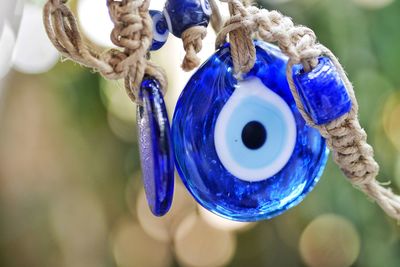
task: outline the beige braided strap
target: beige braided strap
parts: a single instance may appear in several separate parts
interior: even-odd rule
[[[231,47],[231,51],[235,74],[237,75],[237,78],[241,79],[243,74],[249,72],[255,63],[255,57],[256,53],[252,38],[253,29],[254,27],[250,27],[252,15],[243,5],[240,1],[220,0],[228,3],[231,16],[229,20],[225,22],[223,27],[217,36],[216,47],[218,47],[226,41],[226,37],[228,34]]]
[[[189,28],[183,32],[181,37],[182,39],[185,52],[186,52],[185,57],[181,66],[184,71],[190,71],[194,69],[200,65],[201,61],[197,54],[201,51],[202,47],[202,40],[206,37],[207,33],[207,28],[203,26],[194,26]],[[222,25],[222,18],[215,0],[209,0],[212,11],[211,19],[211,24],[214,30],[217,32],[221,29]]]
[[[200,65],[201,61],[197,54],[201,51],[202,47],[202,40],[206,37],[207,31],[206,27],[202,26],[193,26],[184,31],[181,37],[183,42],[184,50],[185,48],[186,53],[185,57],[181,66],[184,71],[190,71]]]
[[[223,25],[223,19],[216,1],[218,0],[209,0],[209,1],[212,11],[211,21],[211,25],[214,30],[214,31],[218,33],[221,29]]]
[[[152,20],[148,13],[149,4],[150,0],[107,0],[107,4],[112,22],[114,23],[114,28],[111,35],[111,40],[115,45],[124,49],[123,51],[112,49],[101,54],[84,42],[76,22],[76,19],[70,9],[66,6],[67,0],[48,0],[44,7],[43,19],[47,34],[54,45],[61,53],[65,57],[101,73],[105,78],[115,80],[124,78],[127,92],[132,101],[136,101],[140,85],[145,74],[151,75],[159,81],[164,91],[167,87],[166,77],[163,70],[147,60],[147,56],[148,50],[152,42]]]
[[[278,44],[280,48],[289,58],[287,69],[287,79],[298,108],[303,117],[309,125],[317,129],[326,140],[329,148],[332,152],[334,160],[352,184],[363,192],[373,200],[391,217],[400,220],[400,197],[394,194],[390,188],[384,188],[376,179],[380,167],[374,159],[372,147],[367,142],[367,135],[360,125],[358,118],[358,106],[353,87],[339,62],[330,50],[317,42],[313,31],[303,26],[295,26],[290,18],[284,16],[276,11],[269,11],[251,6],[245,7],[240,0],[221,0],[229,3],[232,16],[225,24],[217,38],[216,45],[220,46],[225,40],[228,33],[230,38],[232,55],[235,70],[240,77],[244,70],[249,70],[253,67],[255,59],[254,50],[247,45],[252,39],[254,33],[264,41]],[[318,64],[318,58],[323,54],[331,59],[344,82],[353,104],[351,111],[339,118],[325,125],[316,125],[305,111],[293,81],[292,73],[293,65],[301,63],[304,67],[305,71],[309,71]],[[247,35],[236,35],[231,33],[239,30]],[[237,38],[243,38],[240,42]]]

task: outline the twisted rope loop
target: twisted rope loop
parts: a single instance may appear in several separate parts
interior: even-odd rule
[[[196,55],[202,50],[202,40],[206,37],[207,29],[203,26],[194,26],[189,28],[183,32],[182,37],[183,45],[186,52],[185,57],[181,66],[184,71],[190,71],[200,65],[200,58]]]
[[[138,102],[138,92],[145,73],[158,79],[164,91],[167,87],[166,77],[163,70],[147,59],[147,53],[152,41],[152,21],[148,13],[149,4],[150,0],[107,0],[107,4],[112,22],[114,23],[114,28],[111,34],[111,40],[117,46],[123,48],[123,51],[113,49],[100,53],[94,48],[85,43],[77,25],[76,19],[70,9],[66,6],[67,0],[48,0],[44,7],[43,19],[47,34],[54,45],[64,57],[68,58],[80,64],[93,69],[106,78],[114,80],[125,79],[125,86],[128,94],[132,101]]]
[[[353,87],[340,63],[330,50],[317,42],[315,34],[311,29],[301,26],[295,26],[290,18],[284,16],[276,11],[270,11],[252,6],[246,6],[239,0],[219,0],[224,2],[228,2],[231,14],[231,18],[226,22],[217,37],[216,46],[218,47],[225,42],[228,35],[231,46],[231,53],[236,74],[239,78],[253,67],[256,57],[252,38],[256,35],[266,42],[277,43],[283,53],[289,57],[286,74],[289,85],[297,106],[303,117],[309,125],[317,129],[326,140],[335,161],[352,184],[372,199],[391,217],[400,220],[400,197],[394,194],[390,188],[384,188],[376,179],[380,167],[374,159],[373,149],[367,142],[367,135],[360,125],[358,118],[358,106]],[[339,118],[325,125],[316,125],[305,111],[294,83],[292,73],[293,65],[301,63],[304,67],[305,71],[309,71],[318,64],[318,58],[323,54],[331,59],[344,82],[353,104],[351,111]]]
[[[255,55],[254,46],[252,41],[253,35],[257,33],[259,38],[267,42],[273,43],[277,42],[281,50],[295,63],[302,63],[307,71],[318,64],[317,58],[322,52],[315,47],[316,37],[313,31],[308,28],[301,26],[295,26],[290,18],[284,16],[276,11],[270,11],[252,6],[245,7],[240,0],[219,0],[228,3],[231,13],[230,19],[226,21],[223,28],[217,36],[216,44],[217,48],[225,42],[228,35],[230,40],[235,69],[239,74],[241,70],[244,73],[248,72],[254,65]],[[247,59],[247,63],[243,65],[243,61],[239,59],[237,65],[234,58],[236,54],[241,54],[241,57],[248,58],[249,54],[251,59]],[[246,35],[235,36],[236,31],[240,31]],[[242,50],[246,56],[245,56],[237,50]]]

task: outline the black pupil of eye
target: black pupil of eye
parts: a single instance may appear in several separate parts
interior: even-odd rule
[[[253,150],[258,149],[263,146],[266,141],[267,137],[267,132],[264,126],[260,122],[256,121],[252,121],[248,123],[247,123],[244,128],[243,128],[241,137],[243,142],[246,147]]]

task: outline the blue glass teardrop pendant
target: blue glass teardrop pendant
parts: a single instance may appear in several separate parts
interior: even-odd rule
[[[140,89],[139,97],[142,103],[137,108],[138,141],[140,148],[140,153],[142,174],[147,200],[152,213],[157,216],[161,216],[166,214],[170,208],[172,202],[174,187],[174,159],[171,142],[170,126],[167,112],[158,81],[150,77],[145,77]]]
[[[181,95],[174,114],[172,130],[175,158],[178,171],[185,185],[198,202],[207,209],[225,218],[240,221],[254,221],[271,218],[298,204],[315,186],[325,167],[328,153],[324,139],[317,130],[307,126],[296,106],[287,82],[286,73],[287,57],[276,47],[256,40],[256,61],[253,69],[239,82],[234,76],[229,44],[223,46],[193,75]]]

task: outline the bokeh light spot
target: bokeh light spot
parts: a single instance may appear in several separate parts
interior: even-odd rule
[[[220,230],[210,226],[206,223],[196,214],[191,214],[180,225],[174,239],[176,257],[182,265],[190,267],[219,267],[227,265],[232,259],[236,249],[236,240],[234,235],[230,232]]]
[[[100,84],[102,100],[105,106],[110,113],[120,119],[129,123],[132,122],[136,122],[136,104],[131,101],[127,94],[122,80],[117,81],[113,81],[102,79]]]
[[[114,46],[110,39],[110,35],[113,28],[113,24],[109,16],[108,9],[105,1],[91,0],[79,0],[77,6],[78,12],[79,22],[85,35],[93,42],[98,45],[106,47],[112,47]]]
[[[176,182],[175,188],[173,204],[170,211],[164,217],[155,217],[151,212],[148,206],[144,190],[141,190],[137,200],[137,206],[136,210],[138,218],[140,224],[146,232],[148,234],[154,238],[161,241],[171,241],[176,232],[179,225],[183,220],[185,218],[196,210],[196,204],[182,184]]]
[[[383,122],[384,130],[389,139],[399,152],[400,150],[400,119],[399,121],[400,115],[400,93],[396,93],[389,96],[386,102],[384,107],[383,118]]]
[[[346,219],[340,216],[332,214],[327,214],[319,216],[307,226],[300,239],[300,249],[301,255],[307,266],[314,267],[350,267],[356,260],[360,251],[360,238],[353,224]]]
[[[219,216],[209,211],[202,207],[203,206],[198,205],[199,213],[203,220],[211,226],[216,228],[219,229],[227,231],[239,231],[237,232],[245,231],[250,229],[256,225],[256,223],[239,222],[226,219]]]
[[[165,267],[170,266],[172,258],[168,243],[158,241],[146,234],[139,224],[130,221],[126,219],[122,219],[116,226],[112,236],[112,243],[113,253],[118,267]]]
[[[50,41],[47,35],[43,24],[42,13],[42,8],[36,5],[27,3],[24,8],[20,29],[16,43],[14,54],[14,59],[13,61],[15,69],[21,72],[31,74],[36,74],[48,71],[56,64],[59,58],[59,54],[58,52]]]

